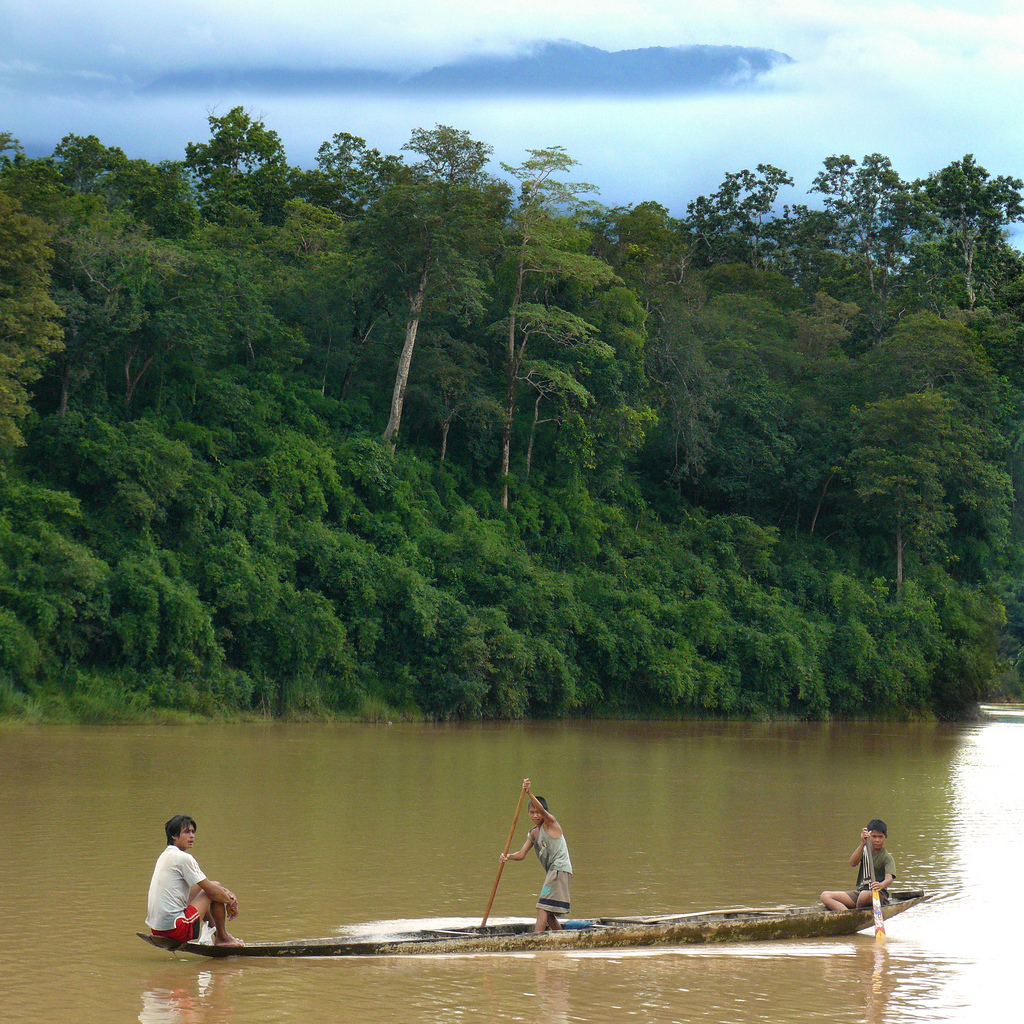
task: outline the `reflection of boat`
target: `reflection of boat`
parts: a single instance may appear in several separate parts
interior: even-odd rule
[[[569,921],[561,931],[534,934],[532,922],[446,928],[430,928],[384,935],[348,936],[252,943],[242,947],[224,947],[195,943],[178,944],[138,932],[140,937],[162,948],[214,957],[261,956],[281,957],[439,954],[621,948],[666,945],[838,936],[851,934],[872,924],[872,908],[834,913],[819,907],[744,908],[675,915],[598,918],[585,921]],[[926,898],[921,890],[892,891],[892,900],[883,910],[888,919]]]

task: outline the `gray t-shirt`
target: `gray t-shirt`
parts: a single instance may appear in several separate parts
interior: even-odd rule
[[[537,836],[533,838],[532,829],[530,834],[533,841],[535,851],[545,871],[557,870],[572,873],[572,867],[564,835],[559,837],[551,837],[541,824],[537,829]]]
[[[147,926],[158,931],[168,931],[173,929],[177,918],[181,916],[188,903],[188,899],[192,886],[206,878],[193,856],[174,845],[168,845],[158,858],[151,881],[148,898]]]

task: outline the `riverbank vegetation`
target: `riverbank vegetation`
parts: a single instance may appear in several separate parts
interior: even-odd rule
[[[961,715],[982,696],[1022,694],[1016,664],[1024,636],[1019,504],[1024,376],[1024,262],[1005,232],[1024,217],[1021,180],[988,172],[969,155],[919,181],[906,181],[883,155],[829,157],[801,203],[786,172],[768,165],[732,173],[678,217],[652,201],[607,209],[560,148],[527,150],[522,163],[492,174],[490,147],[449,126],[415,131],[400,155],[383,154],[344,132],[324,143],[312,171],[289,165],[276,132],[236,107],[176,162],[147,163],[90,137],[67,136],[48,158],[31,158],[0,132],[0,716],[115,722],[194,715],[466,718],[620,714],[808,717]]]

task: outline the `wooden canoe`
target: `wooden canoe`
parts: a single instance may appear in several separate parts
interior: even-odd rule
[[[222,947],[197,942],[178,943],[139,932],[139,937],[162,949],[211,957],[319,957],[481,953],[486,952],[512,953],[525,951],[629,948],[644,946],[830,937],[852,934],[872,924],[872,907],[836,913],[817,907],[742,908],[675,915],[600,918],[567,922],[562,931],[535,934],[531,922],[444,929],[429,929],[369,937],[334,937],[251,943],[241,947]],[[883,910],[885,918],[893,917],[926,898],[922,890],[893,891],[891,901]]]

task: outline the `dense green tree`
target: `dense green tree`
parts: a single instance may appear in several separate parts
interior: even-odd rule
[[[344,398],[372,339],[388,315],[383,287],[368,275],[368,253],[351,241],[352,229],[348,223],[328,209],[299,199],[288,202],[286,221],[265,247],[271,257],[270,270],[273,276],[272,301],[281,320],[300,326],[311,346],[310,356],[311,370],[324,395],[330,390]]]
[[[262,223],[279,223],[283,216],[285,203],[293,194],[294,184],[279,135],[239,105],[221,117],[211,113],[207,118],[212,136],[208,142],[186,144],[184,166],[193,174],[203,215],[214,222],[227,222],[232,218],[231,208],[238,207],[253,211]]]
[[[119,167],[113,175],[118,194],[138,221],[149,226],[158,237],[177,239],[187,238],[198,224],[198,208],[188,172],[183,161],[163,161],[155,165],[143,160],[132,160]]]
[[[52,251],[49,246],[50,234],[45,224],[23,212],[17,202],[0,191],[0,446],[5,448],[23,443],[18,423],[29,411],[29,385],[40,376],[47,358],[63,347],[61,330],[58,321],[60,310],[53,300],[49,270]]]
[[[988,171],[977,164],[971,153],[926,178],[922,185],[933,212],[941,224],[942,239],[953,252],[958,275],[962,281],[968,309],[974,309],[978,296],[979,269],[985,281],[985,268],[979,265],[989,250],[998,249],[1006,226],[1024,219],[1024,180],[1004,175],[992,177]]]
[[[446,461],[451,428],[456,421],[482,425],[500,420],[501,406],[490,394],[487,384],[489,375],[485,349],[480,346],[453,336],[445,330],[428,333],[421,356],[421,375],[410,383],[410,395],[414,395],[419,403],[429,409],[440,432],[440,462]]]
[[[815,178],[811,190],[824,196],[824,207],[833,219],[832,245],[841,254],[850,259],[866,279],[867,290],[853,292],[848,296],[869,310],[874,340],[878,341],[891,319],[889,304],[899,284],[899,277],[913,250],[913,235],[925,224],[925,201],[918,187],[902,180],[887,157],[876,153],[865,156],[861,164],[847,155],[828,157],[823,169]]]
[[[66,493],[18,480],[5,470],[0,470],[0,674],[12,679],[24,693],[42,678],[55,678],[78,661],[94,660],[106,615],[108,566],[72,535],[83,521],[82,506]]]
[[[692,309],[680,301],[662,303],[657,326],[648,349],[648,376],[660,409],[660,427],[655,442],[668,458],[667,478],[674,483],[703,475],[720,418],[717,408],[725,378],[724,373],[715,366],[709,354],[709,348],[714,332],[713,318],[702,309]]]
[[[692,261],[692,241],[681,223],[662,205],[654,202],[644,202],[633,206],[605,211],[600,208],[588,212],[587,222],[593,234],[593,252],[613,267],[618,277],[635,291],[648,313],[653,311],[656,301],[683,284]]]
[[[520,195],[512,212],[508,259],[511,281],[505,325],[504,396],[501,454],[501,505],[508,508],[513,428],[523,367],[531,339],[543,338],[552,346],[570,347],[590,344],[594,334],[592,325],[578,315],[546,299],[553,285],[568,282],[587,291],[606,283],[613,277],[610,266],[585,251],[583,238],[572,216],[583,196],[596,190],[588,183],[563,181],[560,177],[578,163],[558,147],[542,150],[528,150],[529,158],[517,167],[503,164],[503,169],[520,183]]]
[[[687,221],[698,251],[710,262],[748,262],[755,271],[769,262],[776,245],[772,215],[781,187],[793,185],[793,180],[785,171],[768,164],[758,164],[755,172],[746,169],[727,173],[719,191],[707,197],[701,196],[687,205]]]
[[[874,511],[880,521],[888,527],[894,539],[895,568],[894,574],[897,590],[901,589],[904,581],[906,544],[913,543],[926,555],[932,553],[952,527],[953,517],[943,484],[943,466],[948,460],[952,429],[948,400],[935,391],[872,403],[856,413],[860,434],[850,461],[850,472],[857,497]]]
[[[120,147],[105,147],[95,135],[84,137],[69,134],[55,147],[53,157],[62,181],[71,192],[78,193],[108,195],[108,191],[116,179],[116,172],[124,168],[129,161]]]
[[[406,302],[404,337],[395,376],[385,440],[394,443],[397,439],[419,326],[429,300],[455,312],[482,313],[486,270],[481,257],[487,246],[493,244],[493,219],[500,211],[505,191],[484,172],[492,150],[489,145],[473,140],[467,132],[440,125],[431,130],[417,129],[403,148],[423,158],[411,168],[411,174],[392,188],[373,206],[367,228],[377,253],[376,260],[392,272]]]
[[[401,156],[381,154],[378,149],[368,147],[364,139],[341,131],[320,146],[316,159],[317,167],[301,178],[300,189],[309,202],[321,206],[346,219],[355,219],[365,215],[372,205],[408,173]]]

